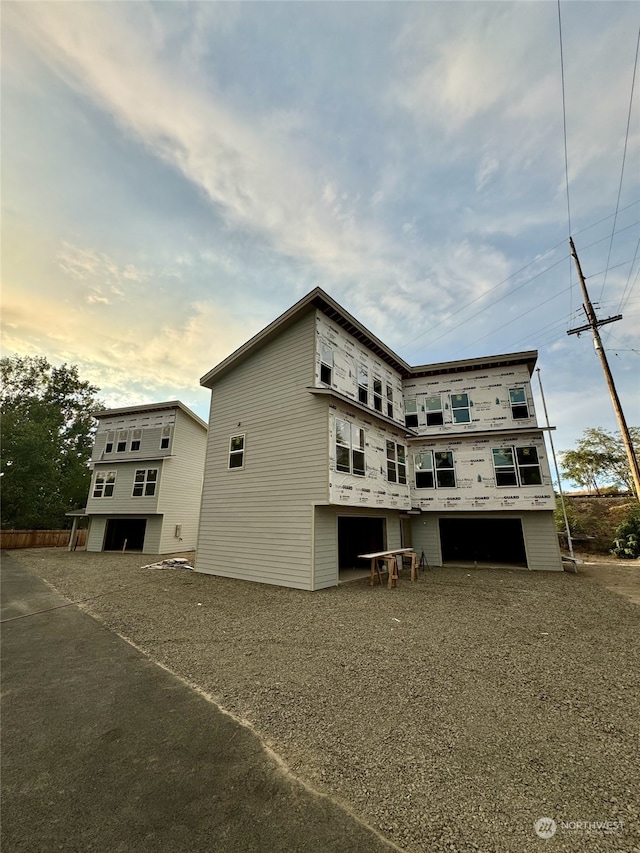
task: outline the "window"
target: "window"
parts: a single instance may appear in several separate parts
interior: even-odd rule
[[[134,485],[132,495],[133,497],[148,496],[155,496],[158,475],[158,469],[141,469],[135,471]]]
[[[328,385],[332,384],[333,355],[333,351],[331,347],[321,342],[320,347],[320,358],[321,362],[320,369],[320,381]]]
[[[113,497],[116,478],[116,471],[110,471],[108,472],[97,472],[96,474],[93,492],[92,494],[93,498]]]
[[[542,481],[541,473],[538,458],[537,447],[522,447],[516,449],[516,455],[521,485],[525,486],[530,485],[540,485]]]
[[[415,482],[416,488],[434,488],[435,482],[434,483],[433,455],[431,451],[420,453],[414,455]]]
[[[470,416],[470,403],[468,394],[464,393],[463,394],[451,395],[451,403],[454,423],[469,423],[471,419]]]
[[[386,388],[387,408],[387,415],[389,418],[393,418],[393,390],[391,386],[387,384]]]
[[[405,425],[409,428],[418,428],[418,421],[417,404],[415,398],[407,398],[404,405],[405,411]]]
[[[365,405],[368,405],[368,374],[366,369],[362,367],[358,367],[357,373],[358,389],[358,396],[359,402]]]
[[[442,400],[440,395],[426,397],[425,400],[426,418],[427,426],[443,425],[444,421],[443,417]]]
[[[416,488],[452,488],[456,487],[453,451],[439,452],[426,451],[414,455],[415,482]]]
[[[513,486],[518,484],[514,460],[513,448],[493,448],[493,457],[497,486]]]
[[[448,488],[456,486],[453,456],[453,452],[448,451],[444,452],[434,452],[435,463],[436,483],[438,488]]]
[[[535,447],[522,447],[518,448],[509,447],[492,449],[497,486],[540,485],[542,480],[537,450]]]
[[[365,439],[364,430],[351,423],[336,419],[336,469],[341,472],[350,473],[360,476],[364,476],[366,471],[365,460]]]
[[[169,425],[162,428],[161,440],[160,445],[160,449],[169,449],[170,443],[172,432],[172,427]]]
[[[125,452],[127,447],[128,434],[128,430],[118,431],[118,435],[116,449],[116,453]]]
[[[511,406],[512,416],[515,419],[529,418],[529,411],[524,387],[520,388],[513,388],[509,390],[510,402]]]
[[[406,484],[406,454],[405,447],[392,441],[388,440],[386,443],[387,465],[387,479],[391,482],[397,482],[401,484]]]
[[[228,465],[229,469],[243,468],[244,467],[245,433],[240,435],[233,436],[230,438],[229,451],[229,460]]]
[[[382,410],[382,383],[380,379],[373,379],[373,401],[375,410],[381,412]]]
[[[105,453],[112,453],[113,451],[115,439],[115,431],[108,431],[106,437],[105,449]]]
[[[139,451],[141,446],[142,429],[134,429],[132,432],[131,448],[130,446],[131,451]]]

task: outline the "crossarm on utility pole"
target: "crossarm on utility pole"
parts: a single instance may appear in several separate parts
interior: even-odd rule
[[[597,320],[587,289],[585,280],[572,238],[569,237],[571,253],[575,263],[583,295],[585,312],[590,325],[584,329],[591,327],[595,349],[600,359],[625,448],[628,459],[633,482],[636,500],[640,501],[640,471],[636,455],[618,395],[598,329],[602,323]]]

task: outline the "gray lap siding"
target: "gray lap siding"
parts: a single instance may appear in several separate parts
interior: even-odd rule
[[[326,400],[317,398],[306,390],[313,382],[315,339],[315,313],[311,312],[223,377],[213,385],[196,567],[198,571],[224,576],[307,589],[313,588],[313,503],[328,499],[328,409]],[[229,440],[231,435],[245,435],[243,469],[229,469]]]

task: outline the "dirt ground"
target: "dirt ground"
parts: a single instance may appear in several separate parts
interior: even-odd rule
[[[635,604],[640,606],[640,559],[628,560],[616,559],[612,557],[589,554],[580,554],[576,557],[582,561],[578,566],[578,573],[587,577],[592,581],[626,598]]]
[[[33,550],[12,552],[14,559],[217,705],[250,727],[298,779],[341,804],[408,853],[539,853],[545,845],[560,853],[640,853],[640,783],[638,779],[638,708],[640,704],[640,611],[630,598],[640,592],[638,563],[586,557],[576,573],[444,567],[421,572],[416,584],[403,577],[397,589],[370,587],[365,579],[314,593],[231,580],[177,569],[151,569],[149,555]],[[556,820],[558,829],[552,841],[541,840],[533,830],[537,819]]]

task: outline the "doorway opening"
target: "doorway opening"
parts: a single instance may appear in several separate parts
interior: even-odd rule
[[[381,551],[385,549],[386,535],[386,519],[381,517],[346,516],[338,518],[338,537],[339,569],[369,569],[370,561],[365,559],[359,559],[358,554]]]
[[[523,567],[528,567],[521,519],[441,518],[439,522],[440,538],[443,562],[472,562],[496,564],[506,564]]]
[[[146,528],[146,519],[108,519],[106,529],[104,551],[143,551]]]

